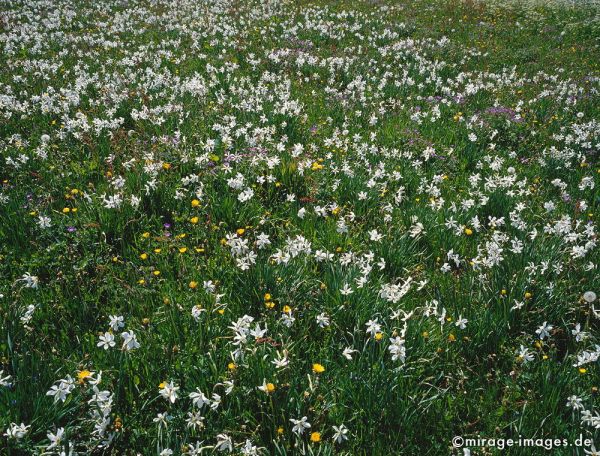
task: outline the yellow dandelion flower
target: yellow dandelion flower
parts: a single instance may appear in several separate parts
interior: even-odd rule
[[[318,363],[314,363],[312,367],[312,371],[317,374],[320,374],[324,372],[325,371],[325,367],[322,365]]]
[[[83,383],[84,381],[92,376],[92,373],[88,370],[82,370],[77,373],[77,377],[80,383]]]

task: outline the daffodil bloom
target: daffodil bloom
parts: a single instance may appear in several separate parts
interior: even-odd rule
[[[171,381],[168,382],[164,382],[159,385],[160,389],[160,395],[165,399],[174,404],[178,397],[179,387]]]
[[[290,420],[293,424],[292,432],[299,436],[303,435],[306,429],[310,429],[311,425],[307,420],[307,416],[305,416],[298,420],[296,419],[290,419]]]

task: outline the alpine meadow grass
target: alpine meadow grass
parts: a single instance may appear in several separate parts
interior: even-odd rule
[[[600,203],[600,5],[594,1],[401,0],[0,0],[0,455],[428,455],[600,455],[600,268],[597,244]]]

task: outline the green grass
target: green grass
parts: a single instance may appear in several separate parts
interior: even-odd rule
[[[453,437],[497,439],[565,439],[570,445],[471,448],[471,454],[592,454],[574,445],[578,437],[598,441],[598,360],[575,366],[583,352],[598,354],[599,316],[585,292],[600,293],[597,250],[600,176],[600,26],[597,4],[568,2],[374,1],[205,1],[65,2],[0,0],[0,372],[0,454],[126,454],[242,453],[247,442],[261,454],[428,455],[467,454],[451,445]],[[64,402],[45,394],[69,375],[74,379]],[[238,345],[232,325],[246,315],[254,318]],[[124,351],[122,332],[135,332],[140,347]],[[179,388],[174,403],[160,394],[169,381]],[[312,426],[299,436],[290,420],[304,417]],[[195,407],[189,395],[198,389],[208,398],[205,407]],[[98,345],[105,332],[115,335],[115,346],[105,350]],[[392,359],[392,348],[403,340],[405,359]],[[348,439],[335,442],[335,428],[346,426]],[[542,341],[536,331],[545,321],[553,327]],[[123,316],[124,327],[110,329],[109,317]],[[203,416],[202,426],[189,426],[191,413]],[[581,410],[566,405],[572,395],[581,399]],[[65,433],[54,448],[47,434]],[[530,362],[518,356],[522,346],[534,356]],[[94,401],[95,386],[111,400]],[[381,326],[375,335],[366,330],[373,319]],[[273,363],[284,356],[290,364],[278,367]],[[156,422],[159,414],[168,415],[167,425]],[[587,337],[576,340],[576,323]],[[230,437],[232,449],[217,446]],[[260,249],[261,233],[271,241]],[[17,436],[19,423],[30,427]],[[270,393],[258,388],[271,382]]]

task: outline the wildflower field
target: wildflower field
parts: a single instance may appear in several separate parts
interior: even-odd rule
[[[0,0],[0,455],[493,455],[597,455],[600,447],[600,272],[597,227],[600,211],[600,5],[583,1],[301,0]],[[527,445],[461,444],[454,438],[532,439]]]

